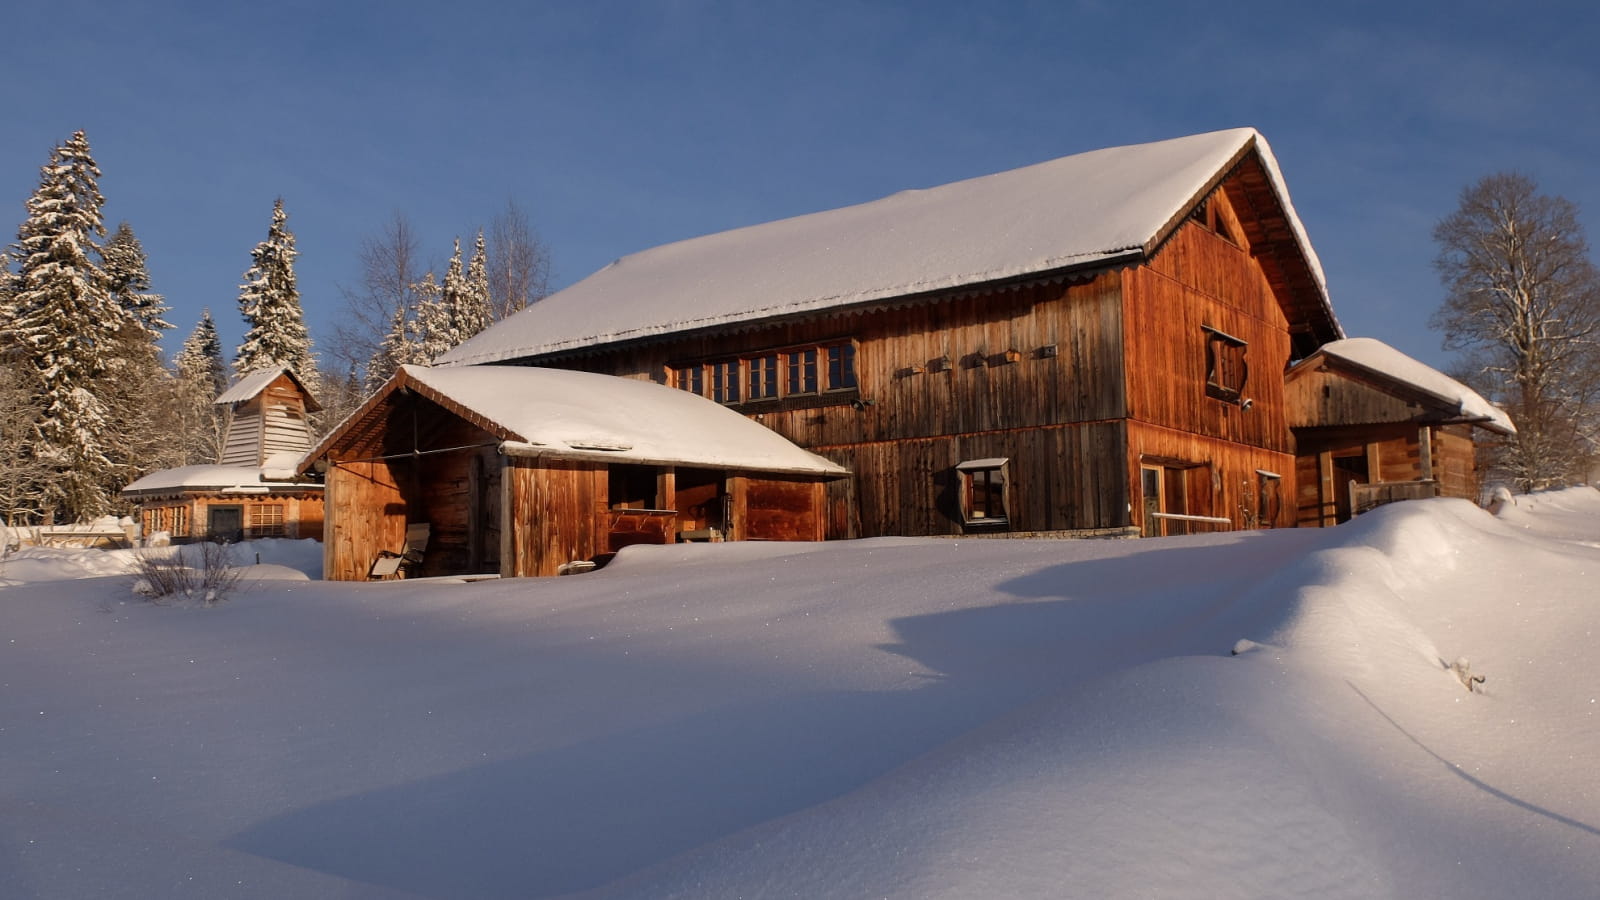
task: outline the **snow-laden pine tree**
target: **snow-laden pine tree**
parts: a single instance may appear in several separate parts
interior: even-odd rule
[[[238,301],[241,312],[248,326],[247,334],[238,349],[234,364],[235,373],[240,374],[281,365],[290,367],[314,393],[316,382],[316,373],[309,332],[305,324],[294,270],[295,238],[288,228],[283,202],[280,197],[275,203],[267,238],[252,251],[253,266],[245,273]]]
[[[460,337],[463,342],[489,327],[494,322],[494,315],[488,271],[486,243],[484,232],[480,229],[477,236],[473,254],[468,266],[464,293],[456,314]]]
[[[408,310],[398,309],[392,316],[390,329],[378,349],[368,361],[366,368],[366,388],[368,392],[375,391],[388,381],[402,365],[424,363],[428,361],[422,354],[414,314]],[[420,296],[437,295],[437,287],[430,272],[423,282],[415,287]],[[432,300],[429,305],[434,306],[438,301]]]
[[[163,319],[168,310],[162,295],[152,292],[146,254],[142,245],[127,222],[121,222],[100,251],[103,269],[108,279],[108,288],[113,298],[130,316],[133,322],[149,334],[153,340],[159,340],[163,333],[174,326]]]
[[[185,340],[174,361],[177,377],[176,415],[185,464],[215,463],[220,459],[226,428],[225,414],[213,403],[226,387],[227,377],[220,340],[210,312],[206,309],[197,325]]]
[[[41,184],[25,205],[29,215],[20,227],[13,253],[19,264],[3,332],[9,349],[35,372],[39,415],[30,455],[53,473],[40,512],[71,520],[99,516],[111,508],[107,487],[115,478],[105,444],[112,421],[98,392],[127,317],[111,296],[107,276],[95,260],[94,238],[105,234],[100,210],[105,201],[96,184],[100,173],[81,130],[55,149],[41,172]]]
[[[129,224],[122,222],[99,251],[112,299],[125,314],[117,347],[99,390],[110,418],[112,437],[108,440],[107,452],[114,465],[114,479],[107,487],[112,496],[122,486],[151,471],[183,464],[187,457],[173,426],[181,389],[164,362],[159,342],[163,332],[173,326],[163,318],[168,309],[161,295],[152,292],[145,251]]]

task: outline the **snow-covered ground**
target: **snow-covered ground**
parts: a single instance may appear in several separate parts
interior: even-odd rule
[[[588,890],[598,897],[1593,897],[1600,893],[1600,600],[1600,492],[1583,489],[1526,498],[1496,519],[1461,500],[1394,504],[1340,528],[1117,542],[880,539],[836,544],[737,544],[631,548],[606,570],[582,577],[498,582],[320,583],[314,543],[244,547],[245,587],[223,606],[150,605],[130,594],[126,551],[23,551],[0,574],[0,897],[541,897]],[[1485,683],[1470,693],[1450,664],[1464,658]]]

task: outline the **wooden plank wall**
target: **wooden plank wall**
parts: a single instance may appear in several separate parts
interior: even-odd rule
[[[1303,368],[1296,370],[1286,386],[1289,423],[1291,427],[1322,427],[1384,423],[1408,422],[1423,417],[1424,411],[1418,403],[1409,402],[1349,376],[1322,368],[1308,370]]]
[[[823,509],[825,491],[821,482],[814,480],[785,479],[753,475],[745,479],[743,518],[744,540],[813,541],[825,539]]]
[[[259,407],[243,407],[233,412],[229,419],[223,450],[218,462],[224,465],[261,465],[260,450],[262,438],[262,415]]]
[[[510,459],[505,471],[507,510],[511,525],[502,536],[501,574],[508,576],[555,575],[562,563],[590,558],[600,551],[601,534],[597,525],[605,514],[606,474],[593,464],[554,460]]]
[[[1159,463],[1179,460],[1195,465],[1185,475],[1187,514],[1228,518],[1235,529],[1246,527],[1246,511],[1257,511],[1258,469],[1281,476],[1279,509],[1274,520],[1259,527],[1294,527],[1296,520],[1295,484],[1302,479],[1294,455],[1212,438],[1200,438],[1163,427],[1136,422],[1128,424],[1129,455],[1135,462],[1127,476],[1129,496],[1133,498],[1133,524],[1143,528],[1143,506],[1141,502],[1140,461]]]
[[[1476,449],[1470,425],[1435,426],[1433,433],[1433,460],[1435,477],[1440,482],[1440,496],[1466,499],[1476,503],[1480,500],[1481,485],[1479,473],[1476,463]]]
[[[1282,378],[1293,352],[1289,323],[1265,273],[1255,259],[1226,192],[1216,192],[1208,201],[1230,239],[1197,221],[1185,221],[1148,263],[1125,273],[1126,396],[1129,414],[1126,481],[1135,519],[1142,520],[1140,464],[1147,461],[1194,466],[1185,470],[1187,513],[1223,517],[1243,528],[1255,511],[1259,469],[1280,475],[1281,504],[1270,527],[1291,527],[1296,519],[1298,473]],[[1210,397],[1207,390],[1208,328],[1246,342],[1247,377],[1241,395],[1249,404]]]
[[[817,451],[852,469],[863,536],[961,534],[967,530],[961,522],[956,465],[964,460],[1002,457],[1009,458],[1009,531],[1051,531],[1119,527],[1129,524],[1123,462],[1126,457],[1123,423],[1113,421],[825,448]],[[829,512],[829,538],[842,537],[834,532],[843,516],[836,505]],[[842,485],[827,489],[831,505],[851,491]]]
[[[954,534],[963,531],[953,495],[953,467],[963,460],[997,455],[1016,458],[1011,471],[1016,482],[1014,529],[1036,531],[1125,525],[1127,520],[1123,465],[1125,446],[1119,426],[1107,424],[1123,416],[1121,273],[1112,270],[1086,282],[1036,284],[886,309],[850,313],[716,337],[701,336],[560,363],[612,374],[663,381],[668,363],[839,339],[855,339],[858,391],[800,408],[745,409],[750,415],[796,443],[850,467],[856,476],[826,486],[828,538],[905,534]]]
[[[330,580],[364,580],[379,550],[399,550],[404,544],[407,509],[399,481],[386,462],[346,462],[329,468],[325,482],[326,501],[331,514],[325,526],[324,547],[324,578]]]
[[[1135,420],[1193,434],[1292,454],[1282,377],[1292,352],[1288,324],[1258,266],[1250,258],[1247,251],[1189,221],[1159,251],[1149,265],[1127,271],[1126,338],[1128,416]],[[1253,401],[1250,409],[1206,395],[1207,326],[1247,342],[1246,359],[1248,374],[1242,395]]]

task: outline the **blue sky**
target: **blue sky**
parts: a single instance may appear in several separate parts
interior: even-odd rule
[[[146,246],[154,285],[173,305],[173,349],[210,306],[230,354],[244,332],[235,302],[251,248],[265,236],[274,198],[283,196],[300,252],[297,271],[312,336],[326,342],[343,305],[339,288],[359,285],[358,248],[399,211],[422,233],[425,253],[439,262],[512,200],[526,212],[551,252],[558,288],[622,256],[657,244],[1003,170],[1092,149],[1251,124],[1267,135],[1326,271],[1336,311],[1350,334],[1376,337],[1438,367],[1449,362],[1427,320],[1440,301],[1431,230],[1472,180],[1512,168],[1579,204],[1586,226],[1600,229],[1600,8],[1589,2],[1451,3],[824,2],[496,3],[146,3],[64,1],[9,9],[0,81],[9,87],[0,148],[0,240],[9,243],[52,147],[84,128],[102,170],[108,227],[126,219]]]

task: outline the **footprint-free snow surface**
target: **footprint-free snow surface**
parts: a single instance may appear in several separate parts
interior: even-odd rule
[[[218,606],[153,605],[131,594],[127,552],[26,550],[0,568],[0,897],[696,897],[1586,898],[1600,893],[1600,492],[1577,489],[1522,498],[1496,518],[1460,500],[1393,504],[1341,527],[1118,542],[888,539],[821,544],[736,544],[630,548],[608,569],[580,577],[489,582],[320,583],[315,543],[263,544],[234,596]]]

